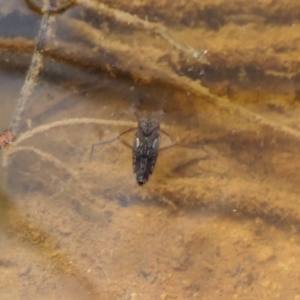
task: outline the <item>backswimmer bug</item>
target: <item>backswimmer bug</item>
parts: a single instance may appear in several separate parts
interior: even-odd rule
[[[185,145],[175,144],[167,132],[160,128],[160,123],[155,119],[149,118],[145,118],[140,120],[137,127],[128,129],[123,132],[117,137],[113,139],[105,141],[92,144],[90,155],[90,159],[92,157],[95,147],[98,146],[109,143],[119,140],[126,146],[130,148],[133,152],[132,160],[133,166],[133,171],[136,176],[136,180],[139,186],[143,186],[149,179],[150,175],[152,175],[158,155],[158,152],[164,150],[171,148],[175,146],[190,148],[200,148],[204,150],[207,154],[216,158],[215,156],[205,149],[204,149],[202,145]],[[160,133],[163,133],[171,139],[172,143],[171,145],[160,148]],[[134,137],[133,146],[128,143],[121,138],[123,135],[132,131],[136,131]]]

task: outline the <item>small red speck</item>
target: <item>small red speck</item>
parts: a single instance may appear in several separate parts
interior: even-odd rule
[[[14,137],[11,131],[9,130],[7,130],[3,132],[0,136],[0,148],[4,147],[9,144],[14,140]]]

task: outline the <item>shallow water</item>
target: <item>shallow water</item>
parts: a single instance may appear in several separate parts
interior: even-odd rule
[[[300,220],[299,197],[299,108],[298,42],[299,37],[297,4],[280,1],[275,8],[269,2],[231,3],[216,1],[188,2],[153,2],[150,7],[146,2],[100,2],[89,0],[46,2],[35,0],[9,2],[0,0],[0,86],[1,90],[0,132],[10,128],[17,137],[12,144],[1,149],[0,295],[1,299],[216,299],[300,299],[298,263],[300,246],[299,229]],[[123,131],[137,126],[137,120],[144,117],[157,118],[171,139],[163,134],[162,146],[170,145],[171,141],[185,145],[193,144],[204,145],[211,155],[199,148],[174,147],[159,154],[153,175],[144,187],[138,187],[132,171],[132,152],[118,141],[94,148],[93,158],[89,159],[91,144],[117,137]],[[124,139],[131,144],[133,133],[124,134]]]

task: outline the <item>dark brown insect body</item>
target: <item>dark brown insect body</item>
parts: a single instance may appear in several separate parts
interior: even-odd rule
[[[140,186],[145,184],[148,180],[153,171],[156,161],[158,155],[158,151],[160,142],[160,132],[159,134],[160,127],[158,122],[154,119],[141,119],[138,124],[138,130],[135,135],[134,139],[133,148],[133,170],[136,175],[137,182]]]

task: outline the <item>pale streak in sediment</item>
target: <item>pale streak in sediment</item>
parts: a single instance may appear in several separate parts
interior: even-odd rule
[[[11,124],[10,128],[15,136],[18,134],[21,118],[26,106],[26,104],[33,91],[36,84],[36,80],[41,69],[43,65],[42,60],[42,51],[45,45],[50,29],[50,24],[53,20],[54,17],[51,14],[49,8],[52,4],[51,0],[43,0],[43,12],[45,12],[43,15],[40,28],[38,35],[38,40],[36,48],[32,58],[30,66],[26,76],[25,81],[23,86],[18,100],[17,101],[17,107],[14,114]]]

